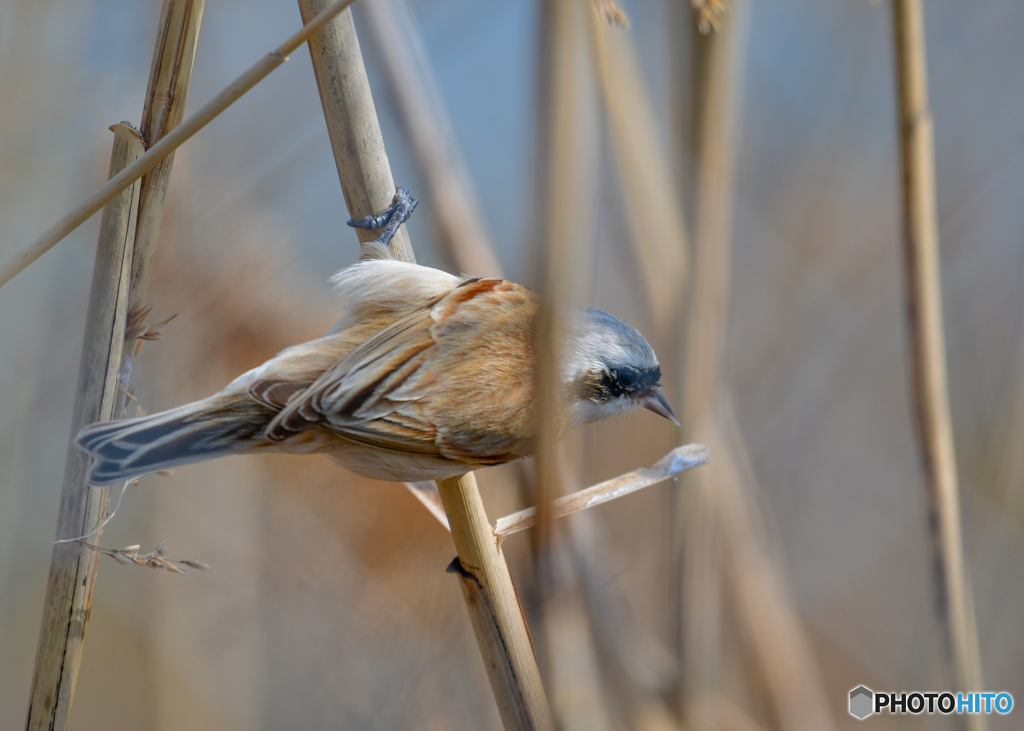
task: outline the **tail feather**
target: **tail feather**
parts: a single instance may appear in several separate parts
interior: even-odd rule
[[[262,432],[262,424],[253,422],[252,415],[213,410],[200,402],[149,416],[109,422],[98,422],[80,430],[74,443],[94,457],[89,476],[90,485],[106,485],[175,466],[204,460],[253,446],[255,437]]]

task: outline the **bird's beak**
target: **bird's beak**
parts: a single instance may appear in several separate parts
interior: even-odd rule
[[[660,390],[656,390],[641,397],[640,401],[643,407],[673,422],[677,427],[681,425],[666,399]]]

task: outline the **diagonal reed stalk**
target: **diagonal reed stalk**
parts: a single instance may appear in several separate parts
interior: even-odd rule
[[[136,181],[106,208],[100,232],[71,436],[90,422],[121,417],[127,397],[134,343],[124,340],[128,323],[145,298],[172,160],[169,156],[145,178]],[[85,627],[90,610],[99,554],[76,544],[55,544],[33,681],[27,725],[28,729],[66,729],[80,661]],[[112,178],[143,154],[144,142],[154,143],[180,121],[184,109],[204,3],[200,0],[164,0],[143,114],[142,134],[123,124],[115,126],[115,142],[110,171]],[[58,540],[89,533],[102,520],[107,510],[108,488],[89,487],[84,480],[90,458],[72,444],[68,454],[57,534]],[[102,531],[98,531],[91,541],[98,546]]]
[[[665,145],[658,131],[654,109],[630,33],[610,24],[598,12],[589,12],[586,20],[608,133],[619,179],[632,241],[643,278],[643,288],[658,328],[664,328],[673,322],[687,277],[687,244],[681,194],[673,177],[669,158],[664,152]]]
[[[156,167],[160,162],[283,63],[291,53],[355,0],[336,0],[274,50],[255,63],[197,112],[175,128],[136,160],[106,183],[23,250],[0,265],[0,286],[4,285],[108,203],[140,177]]]
[[[101,223],[71,427],[71,437],[90,422],[113,418],[118,394],[118,379],[128,308],[132,242],[135,235],[140,184],[134,184],[106,207]],[[67,728],[80,662],[86,624],[88,620],[99,554],[76,543],[54,543],[29,704],[27,727],[30,731]],[[90,487],[86,480],[90,457],[71,443],[68,448],[56,536],[58,540],[89,534],[104,519],[108,504],[108,487]],[[125,123],[112,126],[115,136],[109,171],[112,177],[142,154],[143,144],[139,133]],[[91,539],[98,545],[101,530]]]
[[[893,18],[898,96],[903,255],[910,345],[911,377],[917,427],[928,493],[928,524],[931,530],[940,619],[952,657],[955,689],[975,693],[984,689],[972,595],[964,558],[955,449],[949,401],[942,309],[933,132],[928,96],[923,9],[921,0],[893,0]],[[987,727],[983,714],[966,714],[961,719],[965,727],[978,731]]]
[[[552,723],[531,642],[505,561],[494,539],[473,474],[439,481],[438,486],[458,554],[449,569],[459,575],[469,613],[505,729],[552,729]],[[390,203],[395,187],[386,155],[351,13],[346,11],[320,33],[310,39],[309,46],[349,214],[354,218],[376,213]],[[402,261],[416,261],[404,226],[392,242],[392,253]],[[304,18],[309,18],[325,5],[324,0],[298,0]],[[361,241],[374,236],[373,232],[360,232]]]

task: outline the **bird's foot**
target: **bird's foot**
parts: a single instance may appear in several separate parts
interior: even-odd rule
[[[390,242],[401,224],[408,220],[418,203],[417,199],[411,196],[409,190],[404,187],[398,188],[391,204],[377,215],[366,216],[358,221],[350,220],[346,223],[351,227],[369,230],[384,229],[376,240],[385,246]]]

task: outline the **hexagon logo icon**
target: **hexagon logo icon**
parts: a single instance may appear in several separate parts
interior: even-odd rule
[[[860,720],[863,720],[873,714],[873,692],[864,686],[859,686],[849,692],[849,713]]]

